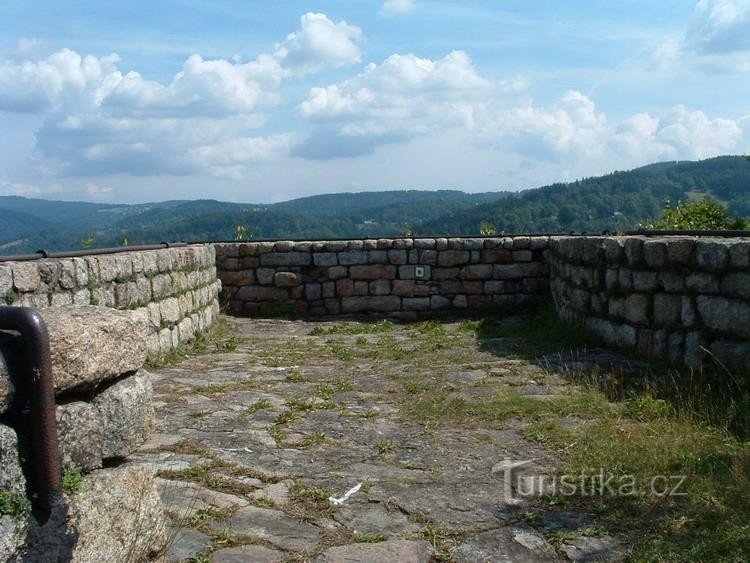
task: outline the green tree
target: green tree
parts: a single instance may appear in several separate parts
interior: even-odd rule
[[[647,228],[661,230],[726,230],[745,229],[750,226],[745,218],[732,216],[724,205],[706,198],[705,200],[688,202],[682,201],[672,208],[668,201],[661,216],[651,224],[647,225]]]
[[[480,234],[484,236],[492,236],[497,234],[497,229],[490,223],[486,221],[482,221],[479,226]]]
[[[90,249],[94,247],[96,243],[95,233],[92,231],[88,231],[85,236],[85,238],[80,241],[80,245],[82,249]]]

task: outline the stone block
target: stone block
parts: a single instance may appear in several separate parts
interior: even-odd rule
[[[487,281],[484,285],[484,292],[488,294],[499,294],[504,293],[504,281]]]
[[[499,248],[494,248],[496,249],[484,250],[481,254],[481,261],[485,263],[492,264],[498,263],[499,264],[513,262],[513,255],[512,251]]]
[[[735,268],[746,268],[750,267],[750,241],[742,241],[733,243],[729,250],[729,254],[731,266]]]
[[[352,279],[361,280],[395,279],[396,275],[396,266],[390,265],[369,265],[365,266],[361,265],[351,266],[349,274]]]
[[[713,274],[702,272],[695,272],[688,275],[685,279],[685,286],[689,289],[701,293],[719,293],[720,287],[719,278]]]
[[[328,278],[332,280],[336,280],[344,278],[348,275],[348,271],[347,267],[343,266],[334,266],[329,268],[327,272]]]
[[[289,252],[271,252],[261,255],[261,266],[305,266],[310,265],[312,261],[311,254],[307,252],[300,252],[293,251]]]
[[[440,252],[438,256],[438,265],[445,267],[453,267],[469,263],[470,259],[470,253],[465,250],[446,250]]]
[[[631,290],[633,286],[632,275],[632,271],[628,269],[624,268],[620,268],[618,272],[618,284],[620,288],[625,291]]]
[[[458,279],[460,268],[431,268],[431,276],[433,280],[439,280]]]
[[[338,260],[340,265],[358,265],[367,264],[368,260],[368,253],[365,251],[349,251],[345,252],[340,252],[338,255]]]
[[[406,264],[407,260],[407,251],[402,249],[394,249],[388,251],[388,260],[390,264],[399,265]]]
[[[681,363],[689,368],[700,369],[703,365],[705,354],[705,343],[702,334],[698,331],[686,333],[684,340],[684,349],[683,356]]]
[[[348,245],[347,241],[329,241],[325,243],[324,247],[327,252],[338,252],[343,251],[347,249]]]
[[[389,295],[391,292],[391,282],[388,280],[376,280],[369,283],[369,293],[372,295]]]
[[[658,272],[658,278],[659,286],[666,291],[671,292],[682,292],[685,288],[685,276],[678,273],[666,271]]]
[[[467,266],[461,269],[460,277],[463,279],[474,280],[484,280],[491,279],[493,275],[493,266],[490,264],[478,264]]]
[[[129,464],[120,467],[100,470],[86,476],[80,490],[69,498],[69,508],[67,516],[61,515],[66,521],[59,534],[65,534],[65,538],[55,537],[43,528],[29,538],[31,544],[27,558],[31,561],[46,561],[69,560],[75,562],[121,561],[125,558],[132,561],[145,561],[164,547],[169,539],[163,504],[156,490],[152,470],[142,465]],[[57,552],[55,548],[59,549],[72,540],[73,544],[72,553]]]
[[[393,279],[392,294],[403,297],[412,297],[414,294],[416,284],[415,280],[409,280],[399,279],[394,281]]]
[[[678,238],[674,239],[670,239],[667,244],[667,253],[669,262],[673,265],[678,266],[687,266],[693,263],[695,251],[695,241],[691,238]]]
[[[403,309],[409,311],[424,311],[429,310],[431,305],[429,297],[419,297],[415,298],[403,298]]]
[[[529,262],[532,260],[533,256],[532,252],[529,250],[513,250],[512,252],[513,262]],[[515,248],[515,243],[514,246]]]
[[[16,431],[12,428],[0,423],[0,491],[7,491],[14,494],[21,495],[26,495],[26,481],[21,468],[18,452],[18,441]],[[0,543],[2,543],[2,536],[0,536]]]
[[[750,273],[730,273],[725,275],[721,282],[721,291],[724,295],[742,298],[746,300],[750,300]]]
[[[688,327],[692,327],[696,322],[696,312],[691,299],[689,296],[681,296],[681,321],[683,326]]]
[[[257,282],[262,285],[269,285],[273,283],[274,279],[275,270],[271,268],[259,268],[256,273]]]
[[[274,252],[288,252],[292,251],[295,247],[295,243],[292,241],[278,241],[274,243]],[[242,253],[242,248],[241,251]]]
[[[641,265],[643,262],[643,251],[644,239],[632,237],[626,238],[624,249],[628,264],[632,267]]]
[[[154,300],[160,300],[172,295],[172,280],[170,276],[166,274],[158,274],[151,279],[151,290]]]
[[[710,271],[722,271],[727,267],[729,260],[729,255],[728,246],[725,242],[702,239],[698,239],[695,244],[695,261],[699,268]]]
[[[369,264],[389,264],[388,254],[386,250],[371,250],[367,252]]]
[[[433,266],[437,264],[438,254],[437,250],[419,250],[418,253],[417,263],[420,264]]]
[[[607,268],[605,275],[605,288],[610,291],[617,289],[619,285],[619,273],[617,269],[611,268]]]
[[[336,295],[339,297],[348,297],[353,295],[354,284],[353,280],[349,279],[340,279],[336,281]]]
[[[401,309],[401,298],[396,296],[375,296],[369,297],[363,296],[361,297],[344,297],[341,301],[341,309],[343,313],[372,312],[386,312],[397,311]]]
[[[6,264],[0,264],[0,304],[4,304],[4,300],[6,296],[13,290],[13,273],[10,265]]]
[[[291,272],[276,272],[274,275],[274,285],[278,287],[292,287],[300,285],[302,281],[301,275]]]
[[[359,296],[367,296],[369,293],[369,282],[365,281],[354,281],[354,295]]]
[[[241,287],[247,285],[253,285],[255,282],[255,271],[251,269],[250,270],[230,271],[221,271],[219,274],[223,285],[228,286]]]
[[[239,289],[234,298],[244,301],[282,301],[287,299],[289,295],[287,289],[283,288],[263,286],[247,286]]]
[[[712,356],[728,369],[742,372],[746,372],[750,371],[750,343],[746,341],[736,341],[725,339],[721,339],[713,342],[710,348]]]
[[[470,294],[479,294],[483,293],[484,282],[480,281],[464,281],[460,283],[460,288],[459,292],[464,292]],[[504,282],[506,285],[511,282]]]
[[[85,472],[89,472],[102,467],[102,453],[103,439],[101,422],[96,407],[90,403],[78,401],[57,406],[56,413],[60,454],[63,471],[81,470]]]
[[[549,293],[550,286],[549,279],[545,278],[526,278],[522,280],[523,292],[529,294],[545,294]]]
[[[704,324],[712,329],[745,338],[750,338],[750,304],[741,301],[714,296],[699,295],[696,299],[697,309]]]
[[[620,262],[624,257],[624,239],[620,237],[606,237],[603,241],[603,245],[604,257],[607,262],[611,264]]]
[[[448,298],[438,295],[432,295],[430,298],[430,308],[433,310],[437,310],[450,308],[452,302]]]
[[[682,297],[679,295],[660,293],[655,295],[654,294],[653,311],[654,322],[659,326],[667,327],[681,324],[680,323],[682,308]]]
[[[429,238],[422,238],[420,239],[414,239],[414,248],[419,249],[436,249],[436,243],[435,239]]]
[[[635,271],[632,273],[633,287],[636,291],[652,291],[658,288],[657,272],[643,271]]]
[[[308,283],[304,285],[305,289],[305,298],[308,300],[316,300],[322,298],[322,287],[320,283]]]
[[[461,309],[468,307],[468,300],[466,295],[456,295],[452,301],[452,307]]]
[[[312,254],[313,264],[316,266],[333,266],[338,264],[337,254],[333,252],[319,252]]]
[[[141,367],[146,359],[146,336],[149,331],[147,323],[133,313],[103,307],[85,306],[67,306],[41,310],[50,335],[51,358],[56,390],[84,389]]]
[[[668,261],[667,246],[667,242],[664,240],[654,239],[656,240],[645,240],[643,247],[643,256],[647,266],[654,269],[661,269],[665,267]]]
[[[499,264],[493,265],[493,277],[496,279],[508,279],[528,277],[541,277],[545,276],[545,265],[540,262],[530,262],[528,263]]]
[[[154,419],[154,411],[152,401],[152,385],[148,372],[141,370],[102,390],[92,401],[93,406],[97,409],[102,430],[102,455],[104,459],[125,457],[137,449],[148,437],[153,427]]]
[[[160,314],[163,322],[171,324],[177,323],[181,317],[181,313],[178,298],[171,297],[160,302]]]
[[[13,284],[16,290],[20,292],[30,292],[35,291],[41,287],[41,278],[36,262],[17,262],[12,265],[13,273]]]
[[[648,323],[649,297],[642,294],[633,294],[625,297],[624,314],[626,320],[633,323],[644,324]]]

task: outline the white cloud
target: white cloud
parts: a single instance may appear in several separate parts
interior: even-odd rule
[[[62,192],[62,187],[56,184],[51,184],[46,187],[42,187],[38,185],[16,182],[0,181],[0,195],[14,195],[28,197],[43,197],[58,194]]]
[[[341,83],[311,89],[307,98],[299,107],[300,114],[316,126],[312,136],[294,148],[294,155],[317,160],[372,154],[379,146],[454,129],[465,131],[476,146],[490,146],[499,151],[510,151],[529,161],[567,162],[585,170],[585,161],[626,163],[634,166],[661,159],[685,159],[702,158],[739,149],[744,134],[738,123],[729,119],[711,118],[704,113],[678,106],[660,115],[639,114],[612,124],[590,98],[577,91],[566,92],[557,102],[545,107],[537,105],[524,96],[529,84],[522,78],[495,82],[479,74],[466,53],[458,51],[436,60],[425,59],[410,55],[393,55],[379,65],[369,64],[363,73]]]
[[[313,72],[328,66],[336,67],[361,62],[361,53],[357,43],[361,41],[363,37],[361,29],[344,21],[334,23],[324,14],[310,12],[302,16],[300,22],[301,28],[287,36],[286,40],[277,45],[273,57],[283,67],[297,73]]]
[[[661,68],[693,66],[704,70],[726,72],[750,72],[750,0],[700,0],[695,7],[688,29],[681,40],[671,39],[662,44],[654,55],[655,63]]]
[[[360,62],[361,54],[358,44],[363,37],[360,29],[343,21],[335,22],[322,13],[308,13],[301,16],[299,29],[291,33],[270,52],[243,63],[240,58],[208,60],[197,54],[190,56],[168,84],[146,79],[139,72],[119,70],[120,58],[115,54],[103,57],[83,56],[69,49],[63,49],[43,59],[34,61],[0,61],[0,111],[46,115],[46,121],[37,134],[37,150],[44,160],[39,166],[53,174],[101,175],[122,172],[136,174],[179,174],[208,173],[223,177],[238,177],[252,163],[276,157],[291,147],[293,137],[289,135],[253,136],[248,132],[267,122],[267,111],[280,102],[279,87],[284,80],[323,69]],[[18,47],[35,47],[28,40]]]
[[[483,131],[485,141],[492,140],[500,147],[510,147],[522,157],[532,160],[560,161],[579,169],[584,168],[586,162],[615,163],[621,168],[640,165],[659,160],[700,159],[736,151],[743,141],[743,131],[736,121],[720,118],[711,118],[701,111],[688,109],[683,106],[677,106],[661,115],[654,116],[647,113],[639,113],[616,123],[610,123],[605,115],[596,109],[594,102],[579,92],[572,91],[565,94],[561,100],[551,108],[542,108],[531,105],[498,113]]]
[[[311,88],[307,99],[299,105],[300,116],[322,126],[315,136],[319,145],[325,136],[343,139],[360,139],[358,152],[370,152],[373,143],[362,142],[363,138],[379,138],[379,142],[388,142],[452,125],[473,126],[475,107],[491,93],[492,83],[477,72],[469,56],[461,51],[454,51],[442,58],[434,60],[418,57],[412,54],[393,54],[380,64],[369,64],[360,75],[339,84]],[[329,157],[352,156],[351,149],[338,142],[325,143],[333,152]],[[319,149],[315,148],[315,158],[326,158]],[[340,153],[335,152],[338,145]]]
[[[415,6],[415,0],[387,0],[382,4],[381,12],[385,15],[394,15],[406,13],[412,11]]]

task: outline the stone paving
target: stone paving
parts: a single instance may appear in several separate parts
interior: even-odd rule
[[[159,490],[174,525],[173,536],[165,561],[460,561],[585,561],[622,559],[626,542],[606,534],[588,534],[597,525],[592,515],[555,509],[537,500],[507,498],[504,468],[514,461],[531,461],[514,471],[513,487],[518,475],[538,475],[555,470],[555,453],[523,437],[527,421],[511,415],[479,423],[470,417],[445,417],[431,408],[429,398],[438,397],[441,405],[461,405],[464,410],[489,399],[511,396],[547,402],[578,391],[552,363],[530,362],[512,354],[514,338],[477,338],[464,322],[401,325],[368,324],[351,321],[306,322],[302,321],[227,319],[232,337],[205,353],[189,357],[172,367],[153,370],[157,431],[132,459],[153,466],[159,476]],[[581,420],[568,416],[565,424],[580,424]]]

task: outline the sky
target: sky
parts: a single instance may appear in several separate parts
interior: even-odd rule
[[[549,0],[430,1],[426,0],[339,0],[266,2],[170,0],[88,1],[2,0],[0,12],[0,195],[121,203],[200,198],[265,203],[322,193],[399,189],[516,190],[633,168],[656,161],[692,159],[750,152],[750,0],[595,0],[562,2]]]

